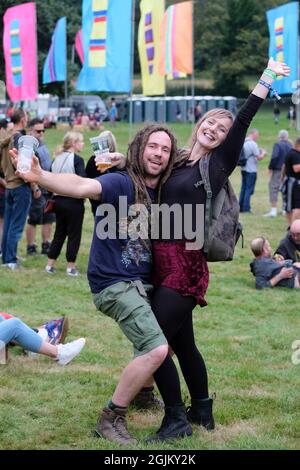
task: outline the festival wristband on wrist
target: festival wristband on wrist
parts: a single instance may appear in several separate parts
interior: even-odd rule
[[[278,93],[272,86],[270,83],[266,82],[265,81],[260,79],[258,83],[266,88],[270,91],[271,95],[271,96],[275,96],[275,97],[278,101],[282,99],[281,98]]]
[[[267,69],[264,70],[263,74],[267,76],[268,76],[274,80],[278,79],[277,78],[277,74],[273,71],[272,70],[267,68]]]

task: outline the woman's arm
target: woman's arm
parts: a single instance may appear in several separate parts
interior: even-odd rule
[[[288,76],[290,73],[290,67],[283,63],[275,61],[270,57],[267,67],[264,71],[260,78],[258,83],[255,87],[251,93],[263,99],[267,97],[270,90],[267,86],[260,82],[264,82],[267,84],[272,86],[273,81],[277,79],[277,77],[282,76]]]
[[[224,142],[217,151],[217,157],[221,163],[225,173],[228,177],[236,167],[239,157],[247,132],[252,120],[270,91],[267,87],[269,85],[271,86],[274,80],[279,76],[288,76],[290,72],[290,69],[285,63],[277,62],[270,58],[267,67],[263,73],[257,84],[245,103],[241,108]],[[266,86],[259,83],[259,81],[265,82]]]

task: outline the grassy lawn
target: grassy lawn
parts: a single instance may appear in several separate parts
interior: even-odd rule
[[[194,314],[197,343],[207,363],[211,391],[217,394],[214,409],[217,426],[215,432],[208,433],[195,427],[193,436],[168,445],[149,446],[145,444],[146,437],[158,428],[162,418],[161,413],[140,413],[132,409],[129,414],[129,428],[140,442],[139,449],[299,449],[300,427],[299,396],[300,382],[299,367],[291,363],[291,343],[300,337],[299,293],[284,289],[255,291],[253,277],[249,271],[249,262],[252,258],[249,247],[250,241],[260,233],[268,238],[274,248],[285,232],[286,223],[282,215],[274,219],[264,218],[263,214],[269,210],[268,197],[268,161],[279,129],[286,128],[287,122],[283,112],[279,126],[274,126],[271,112],[262,110],[252,124],[260,130],[261,136],[259,144],[267,149],[268,155],[259,165],[259,175],[252,203],[254,215],[242,215],[241,220],[244,226],[245,246],[238,245],[234,262],[210,264],[211,281],[207,296],[208,306],[204,309],[196,308]],[[41,356],[36,359],[24,357],[18,347],[11,348],[9,365],[0,367],[0,449],[118,449],[118,446],[93,437],[92,433],[99,411],[111,396],[121,372],[131,357],[131,347],[117,327],[94,309],[85,274],[92,231],[92,218],[89,204],[87,200],[82,243],[78,259],[78,268],[82,274],[80,278],[68,278],[65,274],[65,261],[63,253],[57,263],[58,273],[52,277],[44,272],[45,257],[28,258],[23,262],[27,272],[13,272],[2,269],[0,273],[0,309],[18,316],[32,326],[36,326],[51,318],[64,314],[69,316],[71,325],[68,341],[84,335],[87,339],[86,349],[65,369]],[[121,150],[125,152],[129,134],[128,124],[117,123],[115,131]],[[191,125],[177,124],[171,126],[182,145],[186,142],[191,132]],[[46,141],[51,149],[60,144],[64,131],[47,131]],[[240,185],[240,172],[238,168],[231,179],[238,193]],[[85,133],[86,147],[83,153],[86,160],[90,154],[89,137],[96,133]],[[23,239],[19,246],[19,255],[25,258],[26,247]],[[183,382],[183,396],[189,396]],[[297,136],[294,130],[290,137]]]

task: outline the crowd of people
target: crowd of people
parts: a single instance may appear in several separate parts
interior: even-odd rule
[[[149,443],[162,442],[193,435],[192,424],[210,431],[214,430],[213,399],[209,394],[208,375],[205,361],[195,342],[192,311],[197,306],[206,307],[205,296],[209,282],[209,268],[203,248],[196,243],[197,212],[199,204],[205,206],[207,196],[199,172],[199,160],[206,158],[213,201],[236,167],[244,144],[248,158],[247,165],[242,169],[243,185],[240,200],[242,212],[250,212],[250,197],[254,191],[258,162],[266,153],[257,146],[258,130],[249,128],[252,120],[267,96],[272,82],[276,77],[289,75],[289,67],[270,58],[267,67],[254,89],[235,117],[226,109],[214,109],[197,118],[189,148],[179,150],[174,134],[165,125],[149,124],[139,130],[129,145],[126,158],[117,152],[116,143],[111,135],[110,144],[113,160],[112,168],[102,176],[94,170],[98,157],[90,159],[86,168],[79,154],[83,147],[83,135],[68,131],[49,171],[39,152],[34,156],[30,171],[26,173],[15,172],[18,160],[17,144],[26,124],[26,114],[20,110],[13,129],[1,151],[1,160],[6,184],[2,254],[4,267],[15,270],[18,266],[17,247],[33,199],[52,194],[55,203],[56,227],[52,242],[47,252],[46,273],[55,274],[54,264],[67,237],[67,275],[79,276],[75,263],[80,243],[84,213],[83,198],[93,201],[94,228],[87,271],[87,275],[93,301],[99,314],[110,317],[133,345],[134,357],[123,370],[112,396],[100,412],[96,424],[96,434],[120,445],[136,445],[137,441],[128,431],[126,417],[129,405],[135,400],[158,406],[153,394],[154,381],[163,400],[164,414],[161,425],[155,434],[147,439]],[[284,259],[272,260],[269,242],[261,237],[253,241],[251,247],[255,257],[253,271],[259,280],[257,285],[261,287],[283,284],[289,287],[300,287],[296,267],[286,266]],[[184,213],[185,207],[189,207],[193,232],[188,234],[183,230],[179,236],[175,220],[169,220],[168,232],[159,229],[157,238],[151,239],[148,223],[153,205],[158,203],[170,208],[178,203]],[[299,239],[298,221],[294,220],[286,240],[282,242],[280,256],[284,257],[283,248],[290,249],[289,243]],[[182,395],[178,368],[172,358],[175,353],[189,393],[190,406],[186,408]],[[146,232],[136,238],[135,219],[141,216]],[[20,209],[12,201],[22,193],[22,215],[20,223]],[[58,345],[51,355],[60,362],[63,349]],[[30,349],[41,353],[45,345],[35,338],[35,346]],[[5,344],[11,337],[21,343],[20,336],[4,336]],[[30,123],[31,132],[37,132],[37,123]],[[114,215],[111,220],[107,213],[111,208]],[[14,211],[19,213],[16,228]],[[36,245],[32,236],[28,247]],[[293,161],[291,167],[294,171],[297,164]],[[112,221],[104,234],[103,228]],[[125,212],[121,204],[125,200]],[[40,122],[38,130],[43,130]]]
[[[273,146],[272,152],[268,167],[270,176],[269,185],[269,200],[271,207],[270,211],[264,215],[267,217],[275,217],[279,214],[278,205],[279,195],[282,194],[282,205],[281,214],[286,216],[288,227],[295,220],[300,218],[300,138],[296,138],[295,142],[290,141],[288,130],[281,129],[278,134],[278,140]],[[258,146],[259,133],[257,129],[251,129],[248,134],[243,145],[243,152],[245,159],[241,168],[241,174],[242,180],[240,194],[239,198],[240,212],[252,213],[251,206],[251,198],[254,194],[258,171],[258,163],[266,156],[266,150]]]

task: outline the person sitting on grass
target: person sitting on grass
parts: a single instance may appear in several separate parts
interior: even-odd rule
[[[272,250],[269,241],[263,237],[256,237],[251,243],[251,249],[255,257],[255,259],[250,264],[251,271],[256,279],[256,288],[261,289],[267,287],[279,287],[298,288],[300,287],[297,266],[293,265],[292,260],[276,260],[271,257]]]
[[[50,357],[57,361],[61,365],[66,365],[80,353],[85,344],[85,338],[80,338],[69,343],[65,344],[52,344],[49,341],[50,337],[44,337],[43,329],[47,330],[47,328],[42,328],[39,333],[33,330],[18,318],[6,314],[0,313],[0,358],[5,364],[6,349],[6,345],[12,341],[16,342],[27,351],[42,354]]]

